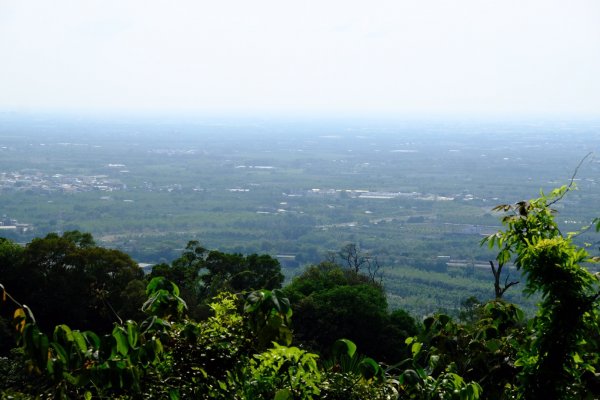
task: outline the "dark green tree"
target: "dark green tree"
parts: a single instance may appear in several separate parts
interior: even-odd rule
[[[261,289],[266,289],[270,290],[280,288],[284,278],[279,261],[268,255],[261,255],[253,254],[246,256],[239,254],[229,254],[216,251],[210,251],[207,256],[204,265],[206,272],[201,275],[201,279],[204,285],[205,293],[207,297],[213,296],[220,292],[227,291],[236,293]]]
[[[132,301],[138,310],[144,299],[144,294],[138,292],[139,298],[133,299],[131,293],[124,295],[130,282],[143,279],[143,273],[136,263],[127,255],[119,251],[95,246],[91,235],[78,232],[68,232],[61,236],[52,232],[43,238],[35,238],[21,250],[17,251],[14,246],[5,243],[5,255],[13,254],[12,261],[3,266],[2,284],[11,288],[12,293],[35,311],[39,325],[42,330],[50,330],[58,323],[66,323],[74,327],[87,327],[103,332],[111,329],[113,322],[137,316],[137,311],[132,310]]]
[[[416,323],[408,314],[398,311],[391,316],[388,312],[388,306],[386,296],[382,286],[375,282],[368,276],[329,262],[317,265],[308,267],[304,273],[296,278],[284,289],[291,301],[294,311],[294,332],[296,339],[303,342],[308,346],[323,354],[328,354],[334,342],[340,338],[347,338],[353,341],[368,355],[388,362],[399,361],[405,354],[404,338],[416,334]]]

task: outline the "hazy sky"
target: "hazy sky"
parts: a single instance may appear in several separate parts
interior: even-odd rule
[[[29,110],[53,108],[72,110],[110,109],[215,112],[354,114],[453,114],[463,115],[578,114],[600,117],[600,0],[413,0],[372,1],[200,0],[0,0],[0,109]]]

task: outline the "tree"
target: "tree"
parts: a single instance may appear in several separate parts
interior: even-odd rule
[[[349,243],[341,248],[337,253],[331,253],[329,256],[329,261],[346,267],[358,274],[359,273],[366,275],[373,282],[377,281],[380,283],[382,279],[381,266],[377,258],[367,253],[362,252],[358,245],[354,243]]]
[[[590,333],[598,329],[598,276],[590,273],[585,267],[586,263],[598,261],[598,257],[591,257],[587,250],[573,243],[574,234],[563,235],[555,220],[552,205],[563,198],[572,188],[572,184],[552,191],[549,196],[542,194],[539,198],[510,205],[499,205],[495,210],[509,213],[501,220],[506,229],[490,236],[485,240],[492,246],[497,245],[499,249],[497,260],[501,266],[513,258],[517,268],[521,270],[526,278],[525,293],[531,295],[538,292],[542,296],[529,348],[524,351],[517,363],[522,366],[523,391],[526,399],[568,399],[581,397],[590,391],[589,384],[597,379],[594,374],[598,361],[597,351],[598,343],[589,343]],[[596,228],[600,230],[600,222],[596,221]]]
[[[386,296],[382,286],[374,282],[367,276],[329,262],[325,262],[318,265],[308,267],[303,274],[297,277],[284,290],[289,297],[294,308],[294,331],[296,338],[322,354],[328,354],[334,342],[338,339],[344,337],[354,341],[366,354],[385,361],[398,361],[404,353],[404,339],[410,334],[414,334],[415,322],[410,316],[399,311],[394,313],[393,319],[388,313]]]
[[[138,292],[138,298],[133,300],[131,292],[125,298],[124,293],[131,281],[143,279],[143,273],[136,263],[127,255],[119,251],[96,246],[91,235],[74,231],[60,236],[54,233],[33,240],[17,252],[13,246],[5,243],[4,255],[13,254],[10,264],[5,264],[2,279],[4,285],[11,288],[12,293],[35,311],[39,325],[42,330],[49,330],[59,323],[66,323],[74,327],[87,327],[104,332],[110,330],[114,321],[135,317],[138,311],[132,311],[131,302],[139,303],[136,309],[143,303],[144,295]]]
[[[279,261],[268,255],[261,255],[253,254],[246,256],[239,254],[229,254],[216,251],[210,251],[204,262],[204,268],[208,271],[200,276],[203,283],[206,297],[210,297],[215,295],[220,292],[227,291],[236,293],[261,289],[266,289],[270,290],[280,288],[284,278]]]

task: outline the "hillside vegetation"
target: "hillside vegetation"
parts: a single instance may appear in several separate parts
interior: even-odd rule
[[[497,251],[489,286],[497,296],[489,301],[467,298],[458,317],[435,313],[416,319],[403,309],[390,310],[376,259],[348,246],[332,259],[310,266],[284,287],[279,261],[267,255],[228,253],[206,249],[198,241],[191,241],[177,259],[156,265],[146,277],[126,253],[97,246],[91,235],[74,231],[37,238],[23,246],[7,239],[0,240],[0,351],[1,399],[65,398],[100,399],[275,399],[592,399],[600,397],[599,278],[587,268],[600,260],[587,251],[593,246],[573,243],[581,232],[600,228],[598,218],[580,232],[566,233],[560,231],[553,208],[574,187],[570,184],[536,199],[495,207],[503,213],[501,230],[484,238],[484,243]],[[539,299],[534,318],[527,318],[521,308],[503,299],[505,293],[521,288],[525,294]],[[511,264],[522,273],[518,284],[501,272]]]

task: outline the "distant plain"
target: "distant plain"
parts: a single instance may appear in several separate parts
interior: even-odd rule
[[[557,205],[561,227],[565,232],[579,229],[600,214],[600,121],[391,120],[303,120],[285,119],[117,117],[109,118],[0,113],[0,221],[4,227],[0,235],[25,243],[36,236],[76,229],[92,233],[99,244],[124,250],[140,263],[156,263],[175,259],[189,240],[196,239],[208,248],[245,253],[266,253],[279,257],[288,280],[299,273],[305,265],[322,261],[350,242],[383,265],[383,282],[389,294],[390,307],[403,307],[418,315],[442,309],[454,312],[469,295],[485,300],[494,294],[488,261],[494,259],[494,252],[478,244],[482,238],[500,228],[499,215],[490,211],[496,205],[532,198],[570,181],[580,160],[593,151],[574,176],[578,188]],[[507,292],[507,297],[531,310],[532,300],[523,299],[518,285]],[[592,251],[598,253],[598,236],[586,232],[578,240],[591,243]],[[7,229],[16,223],[28,229]],[[518,271],[511,271],[512,277],[518,280]]]

